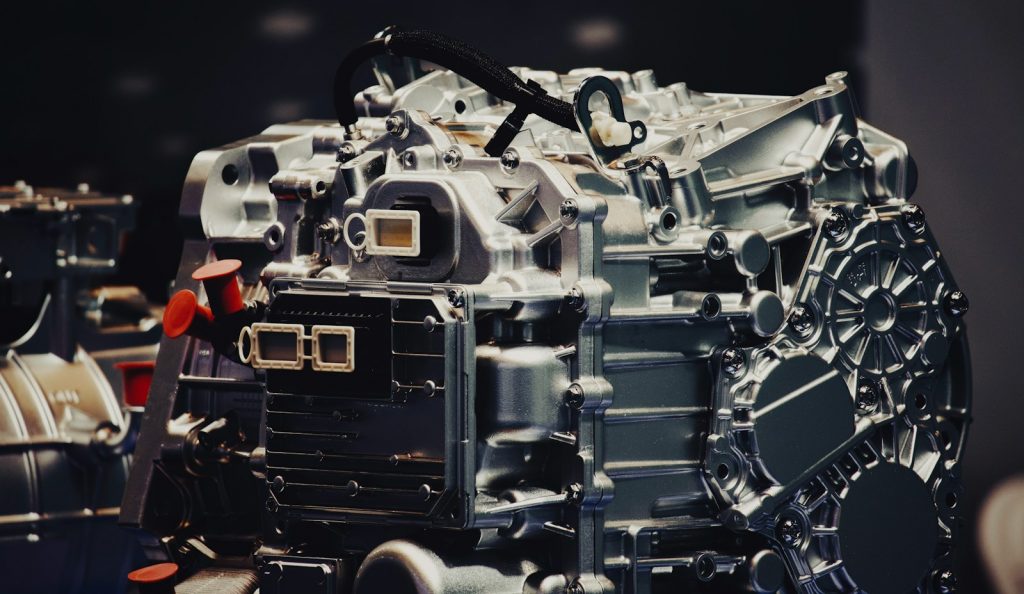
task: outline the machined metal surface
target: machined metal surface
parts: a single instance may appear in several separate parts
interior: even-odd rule
[[[263,591],[488,593],[822,592],[938,592],[959,538],[960,466],[970,408],[969,361],[962,318],[967,306],[912,195],[917,172],[905,144],[858,118],[843,72],[828,76],[822,85],[791,97],[697,93],[681,83],[660,87],[652,74],[583,69],[566,74],[515,68],[516,74],[573,103],[581,133],[532,116],[500,157],[482,149],[512,107],[450,71],[434,70],[397,89],[387,76],[355,98],[363,116],[353,131],[315,120],[272,126],[262,135],[197,155],[185,183],[181,214],[199,234],[187,239],[177,286],[202,294],[190,271],[209,261],[237,258],[246,310],[214,323],[235,329],[230,338],[190,337],[164,342],[122,521],[162,536],[172,556],[193,537],[238,556],[240,540],[251,544]],[[261,345],[285,345],[271,354],[257,352]],[[211,426],[217,438],[194,437]],[[202,495],[223,488],[216,502]]]

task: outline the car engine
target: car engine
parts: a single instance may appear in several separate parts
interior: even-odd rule
[[[152,559],[168,557],[180,566],[179,593],[218,579],[219,591],[278,593],[560,594],[693,592],[946,593],[955,590],[953,547],[960,540],[961,461],[970,411],[969,356],[962,317],[968,309],[919,206],[911,202],[918,172],[903,142],[861,120],[843,71],[800,95],[776,96],[696,92],[682,82],[660,87],[651,71],[572,70],[566,74],[501,66],[475,49],[432,33],[389,28],[345,59],[333,84],[340,122],[304,121],[272,126],[257,136],[197,155],[186,178],[180,211],[187,236],[120,521],[145,532]],[[378,84],[357,93],[348,88],[356,65],[371,60]]]

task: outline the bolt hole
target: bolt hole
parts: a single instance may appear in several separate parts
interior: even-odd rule
[[[710,294],[705,296],[702,302],[702,316],[708,320],[716,318],[721,313],[721,299],[716,295]]]
[[[228,185],[233,185],[239,180],[239,170],[234,164],[227,164],[222,170],[222,181]]]
[[[730,475],[730,470],[728,464],[722,463],[717,466],[716,471],[716,475],[719,480],[726,480]]]
[[[927,398],[924,394],[918,393],[914,398],[914,403],[915,407],[919,410],[924,410],[927,405]]]
[[[716,232],[710,236],[707,247],[708,255],[714,259],[718,259],[722,257],[726,254],[728,247],[728,241],[725,235],[719,232]]]
[[[467,103],[463,100],[459,99],[454,102],[454,109],[457,114],[461,114],[465,112],[467,108]]]
[[[697,560],[695,569],[697,577],[700,581],[706,582],[711,580],[715,575],[717,569],[715,560],[709,555],[702,555]]]
[[[662,224],[663,228],[667,231],[673,230],[676,226],[678,222],[676,215],[672,212],[666,212],[662,219]]]
[[[322,193],[326,191],[326,184],[324,181],[320,180],[315,185],[315,189],[317,193]]]
[[[958,497],[954,492],[950,492],[945,495],[944,502],[948,509],[954,509],[958,503]]]

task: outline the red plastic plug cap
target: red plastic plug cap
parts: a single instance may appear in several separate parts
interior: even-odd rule
[[[215,317],[233,314],[243,309],[244,305],[236,276],[237,272],[241,266],[241,261],[233,259],[215,261],[205,265],[194,271],[192,278],[203,283],[205,288],[210,307]]]
[[[165,309],[163,317],[163,331],[169,338],[176,338],[186,333],[192,336],[202,339],[207,339],[211,336],[213,325],[213,312],[208,308],[198,304],[198,299],[195,293],[189,290],[183,290],[177,292],[170,300]]]
[[[135,361],[131,362],[118,362],[114,366],[122,372],[122,393],[124,402],[128,406],[145,406],[151,385],[155,365],[155,361]]]
[[[135,570],[128,574],[128,580],[137,586],[140,594],[173,594],[176,577],[179,567],[174,563],[160,563]]]

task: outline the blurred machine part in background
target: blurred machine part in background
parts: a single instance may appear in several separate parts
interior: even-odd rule
[[[116,520],[152,372],[160,323],[137,289],[94,287],[96,280],[115,271],[123,235],[135,223],[133,197],[98,194],[84,185],[75,190],[35,189],[20,181],[13,187],[0,187],[0,457],[0,568],[7,576],[18,576],[18,592],[118,592],[124,589],[123,573],[138,562],[139,549],[135,536],[117,526]]]
[[[344,61],[334,82],[340,125],[300,120],[195,157],[180,204],[187,236],[138,452],[120,519],[155,536],[151,558],[164,554],[181,566],[182,592],[229,570],[241,591],[281,592],[644,593],[669,592],[952,592],[956,584],[952,550],[962,537],[960,466],[970,409],[970,368],[962,317],[968,308],[919,207],[911,202],[917,171],[904,143],[859,119],[843,71],[795,97],[700,93],[681,83],[660,87],[650,71],[504,69],[469,47],[428,33],[390,29]],[[430,71],[415,60],[374,59],[378,84],[349,98],[348,80],[356,62],[386,51],[452,67]]]

